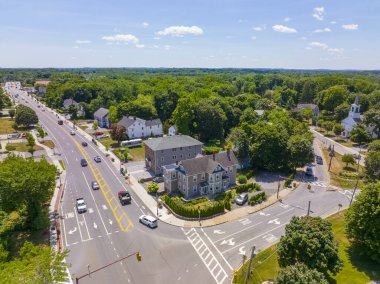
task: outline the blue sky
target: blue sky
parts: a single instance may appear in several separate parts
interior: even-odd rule
[[[1,18],[0,67],[215,67],[284,68],[313,69],[318,68],[341,69],[380,69],[380,0],[328,0],[324,1],[304,0],[175,0],[139,0],[135,1],[123,0],[93,1],[85,0],[32,0],[0,0]]]

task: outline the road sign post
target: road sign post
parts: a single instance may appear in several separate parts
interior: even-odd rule
[[[249,264],[246,275],[245,279],[244,284],[247,284],[250,274],[252,263],[255,255],[254,251],[255,253],[255,246],[253,246],[251,252],[251,256]]]

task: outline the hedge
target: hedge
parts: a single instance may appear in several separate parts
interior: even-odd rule
[[[246,184],[240,185],[236,187],[235,188],[236,193],[239,194],[245,192],[260,191],[261,189],[261,185],[256,183],[248,183],[250,184]]]
[[[240,175],[237,177],[237,181],[241,184],[246,184],[247,182],[247,177],[244,175]]]
[[[172,211],[181,216],[191,218],[198,218],[199,216],[198,208],[191,206],[188,207],[184,206],[178,202],[177,202],[176,198],[172,198],[167,195],[163,195],[161,198],[171,209]],[[203,208],[201,208],[200,213],[200,217],[207,217],[218,214],[219,213],[223,213],[224,211],[225,203],[223,202],[215,202],[212,206]]]
[[[265,200],[266,199],[266,195],[265,192],[261,192],[257,194],[250,197],[248,203],[249,205],[253,205],[257,203],[259,203]]]
[[[285,180],[284,185],[284,187],[286,187],[291,184],[295,177],[295,173],[293,171],[293,173],[289,175],[289,177]]]

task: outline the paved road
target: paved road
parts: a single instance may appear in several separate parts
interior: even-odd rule
[[[80,146],[84,138],[77,134],[72,137],[69,133],[72,129],[65,124],[59,127],[56,115],[47,110],[43,112],[32,99],[23,92],[12,88],[11,94],[17,93],[29,101],[28,105],[35,109],[43,126],[55,142],[67,171],[67,181],[61,208],[64,246],[70,251],[67,261],[71,264],[70,273],[76,277],[88,272],[88,266],[92,270],[137,251],[141,252],[144,261],[138,263],[135,258],[123,261],[80,280],[81,283],[229,283],[233,272],[241,263],[243,254],[249,255],[249,249],[254,243],[259,251],[279,240],[284,231],[284,227],[294,215],[300,216],[306,214],[309,200],[311,203],[311,216],[325,216],[340,209],[339,204],[346,208],[350,197],[350,191],[339,192],[327,191],[326,187],[312,184],[313,191],[309,192],[304,184],[285,198],[282,203],[278,203],[260,212],[239,220],[208,228],[180,228],[160,222],[157,229],[151,230],[137,222],[139,214],[149,213],[142,202],[114,170],[110,161],[89,141],[87,147]],[[133,204],[120,207],[117,197],[117,192],[123,188],[131,192]],[[78,214],[75,209],[75,200],[78,196],[86,200],[88,211],[83,214]],[[102,190],[94,191],[89,187],[92,180],[97,180],[102,186]],[[89,167],[80,167],[80,158],[87,158]],[[95,163],[92,158],[96,155],[102,156],[102,163]],[[323,180],[323,169],[317,169],[315,174]]]

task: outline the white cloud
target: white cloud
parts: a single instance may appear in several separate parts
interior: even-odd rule
[[[157,48],[155,49],[159,48],[159,45],[153,45],[153,48]]]
[[[342,25],[342,28],[346,30],[358,30],[358,24],[344,24],[346,25]]]
[[[283,19],[285,20],[283,21],[287,22],[291,21],[291,18],[289,17],[287,17]]]
[[[338,22],[334,21],[330,21],[330,24],[336,24]]]
[[[146,46],[143,44],[136,44],[136,47],[139,48],[143,48]]]
[[[149,23],[148,22],[144,22],[142,23],[143,27],[148,27],[149,25]]]
[[[315,7],[313,10],[313,12],[312,16],[316,19],[320,21],[321,21],[325,18],[324,17],[325,10],[323,6],[319,7]]]
[[[166,50],[170,50],[171,46],[169,45],[165,45],[164,48]]]
[[[344,50],[343,48],[328,48],[327,51],[331,53],[340,54],[342,54]]]
[[[309,46],[314,47],[322,48],[324,50],[328,49],[328,45],[324,43],[313,41],[314,42],[310,42],[309,45]]]
[[[321,29],[318,29],[314,30],[314,33],[320,33],[329,32],[333,31],[329,28],[325,28]]]
[[[252,40],[256,40],[258,38],[256,36],[252,36],[251,38]]]
[[[92,42],[88,40],[87,40],[76,40],[75,42],[78,44],[88,44]]]
[[[80,47],[78,46],[72,46],[73,49],[78,49]]]
[[[129,43],[138,44],[139,40],[137,37],[131,34],[116,34],[118,35],[103,36],[102,39],[108,42],[120,42],[128,44]]]
[[[178,37],[182,37],[187,34],[196,35],[201,35],[203,34],[203,30],[200,27],[196,26],[170,26],[161,31],[157,32],[157,35],[162,36],[170,35],[173,36]]]
[[[274,31],[284,33],[297,33],[297,30],[296,29],[281,25],[275,25],[272,27]]]
[[[260,32],[266,30],[266,25],[262,25],[254,27],[253,26],[253,30]]]
[[[160,40],[162,38],[157,36],[152,39],[156,40]]]
[[[307,40],[307,37],[304,36],[299,39],[303,40]]]

